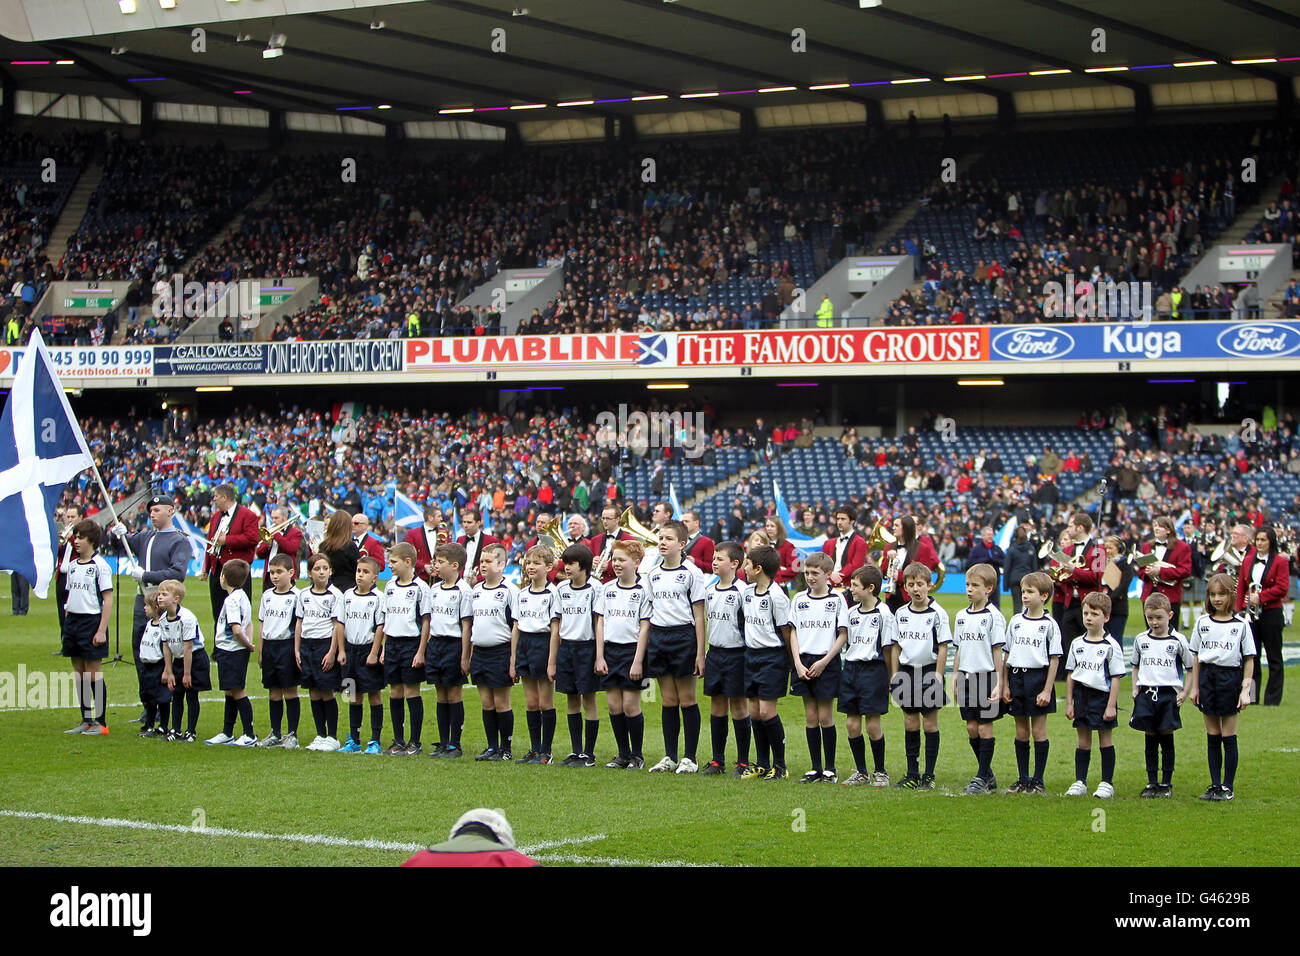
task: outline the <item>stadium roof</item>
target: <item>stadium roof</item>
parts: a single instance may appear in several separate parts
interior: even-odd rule
[[[1071,103],[1089,109],[1293,102],[1300,79],[1300,15],[1290,0],[1156,0],[884,0],[883,6],[862,10],[858,0],[445,0],[373,2],[363,0],[176,0],[175,9],[161,10],[157,0],[135,0],[136,13],[122,13],[117,0],[0,0],[0,67],[6,92],[21,90],[165,103],[346,114],[386,126],[430,120],[464,120],[509,129],[543,120],[559,130],[553,138],[582,138],[611,120],[637,117],[638,128],[665,132],[904,119],[912,109],[925,118],[989,116],[1004,111],[1070,112]],[[284,35],[283,55],[263,58],[271,33]],[[206,53],[193,52],[192,28],[206,30]]]

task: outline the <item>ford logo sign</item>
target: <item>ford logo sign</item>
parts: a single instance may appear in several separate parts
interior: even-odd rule
[[[1217,336],[1218,346],[1227,354],[1243,358],[1281,357],[1300,351],[1300,329],[1282,324],[1253,323],[1229,327]]]
[[[994,336],[991,345],[992,350],[997,356],[1016,361],[1040,361],[1065,358],[1073,349],[1076,342],[1071,334],[1059,328],[1044,326],[1033,326],[1010,329],[1000,332]]]

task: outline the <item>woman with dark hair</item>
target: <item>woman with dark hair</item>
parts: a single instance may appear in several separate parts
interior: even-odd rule
[[[349,588],[354,588],[356,567],[361,554],[351,535],[351,514],[341,509],[332,513],[327,520],[325,534],[317,551],[329,557],[332,565],[331,585],[344,592]]]
[[[910,515],[901,515],[893,520],[892,531],[898,543],[884,558],[886,571],[894,568],[894,579],[887,606],[892,611],[896,611],[908,600],[903,592],[904,572],[907,566],[915,561],[925,564],[933,574],[939,563],[937,553],[929,536],[918,538],[914,518]]]
[[[794,580],[798,572],[794,568],[797,557],[797,552],[794,546],[788,539],[786,530],[782,522],[775,517],[770,516],[765,519],[763,530],[780,555],[781,565],[774,578],[775,583],[788,590],[790,581]]]
[[[1011,596],[1013,604],[1013,614],[1022,613],[1023,607],[1021,592],[1021,580],[1025,574],[1037,571],[1039,565],[1036,550],[1031,544],[1028,537],[1028,529],[1023,525],[1018,525],[1003,562],[1003,577],[1005,585]]]
[[[1123,542],[1119,537],[1113,535],[1105,537],[1103,545],[1109,562],[1114,561],[1120,572],[1120,580],[1115,588],[1107,588],[1106,592],[1110,598],[1112,607],[1111,614],[1105,626],[1106,634],[1121,642],[1126,628],[1129,608],[1129,593],[1134,574],[1134,569],[1128,558]]]
[[[1289,592],[1289,559],[1278,551],[1276,531],[1269,525],[1263,525],[1254,532],[1254,547],[1248,548],[1238,573],[1236,607],[1239,613],[1243,611],[1259,615],[1250,623],[1260,658],[1267,654],[1268,672],[1267,686],[1263,684],[1262,667],[1257,666],[1255,670],[1261,691],[1256,699],[1267,707],[1281,704],[1284,681],[1282,647],[1282,605]]]

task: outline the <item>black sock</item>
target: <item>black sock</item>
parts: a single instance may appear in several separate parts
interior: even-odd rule
[[[662,709],[662,728],[665,751],[666,755],[676,762],[679,756],[678,746],[681,717],[681,707],[664,705]]]
[[[93,713],[92,704],[87,698],[93,696],[89,675],[83,674],[77,674],[76,680],[77,694],[83,724],[91,722]]]
[[[541,711],[541,749],[543,753],[551,753],[557,720],[556,709],[552,708]]]
[[[319,699],[311,699],[310,704],[313,719],[318,737],[323,737],[327,736],[326,731],[324,713],[324,701]]]
[[[450,732],[451,744],[456,747],[460,747],[465,719],[465,709],[463,700],[450,703]]]
[[[421,744],[424,713],[423,698],[417,695],[413,697],[407,697],[406,702],[410,716],[410,744]]]
[[[144,706],[144,714],[143,729],[148,729],[152,727],[156,719],[158,707],[152,702],[146,702]]]
[[[873,758],[874,772],[885,773],[885,740],[883,734],[880,738],[871,740],[870,742]]]
[[[1238,753],[1237,734],[1221,736],[1224,756],[1224,764],[1223,785],[1232,790],[1238,763]]]
[[[978,774],[986,781],[992,779],[994,775],[991,768],[991,764],[995,750],[996,738],[980,738]]]
[[[359,743],[363,716],[363,708],[362,703],[349,703],[349,738]]]
[[[940,732],[937,730],[932,732],[925,732],[925,776],[933,777],[935,765],[940,747]]]
[[[436,722],[438,730],[439,740],[444,744],[448,744],[451,738],[450,734],[451,720],[451,706],[448,702],[438,701],[435,706]]]
[[[383,725],[384,713],[382,704],[370,706],[371,739],[376,742],[380,741]]]
[[[785,754],[785,733],[781,719],[778,715],[765,722],[769,743],[772,753],[773,767],[786,767]]]
[[[482,712],[482,719],[485,731],[486,741],[486,748],[494,750],[498,749],[498,721],[495,709],[489,708],[485,708]]]
[[[530,742],[530,749],[535,752],[542,753],[541,742],[541,712],[538,710],[530,710],[526,712],[526,722],[529,734]]]
[[[907,777],[919,777],[919,760],[921,745],[921,730],[905,730],[905,753],[907,765]]]
[[[1076,781],[1082,781],[1086,782],[1091,758],[1091,750],[1076,747],[1075,756],[1075,773]]]
[[[837,730],[836,726],[822,727],[822,740],[825,769],[831,771],[836,770]]]
[[[300,697],[285,698],[285,703],[288,732],[296,736],[300,720],[301,709],[300,702]]]
[[[1161,755],[1161,783],[1166,786],[1171,785],[1175,762],[1174,734],[1170,732],[1159,736]]]
[[[184,693],[179,691],[174,693],[171,705],[171,713],[172,729],[177,732],[180,732],[182,719],[184,714]]]
[[[185,692],[187,711],[187,732],[191,734],[196,733],[200,712],[199,690],[194,689],[190,689]]]
[[[1157,785],[1159,772],[1159,737],[1148,733],[1145,737],[1145,762],[1149,785]]]
[[[1113,745],[1110,746],[1104,746],[1100,748],[1102,776],[1102,781],[1106,783],[1113,783],[1113,778],[1115,766],[1115,749]]]
[[[254,736],[253,729],[253,710],[251,700],[246,696],[237,700],[237,707],[242,726],[243,733],[248,736]]]
[[[728,720],[726,716],[710,716],[710,728],[712,752],[712,758],[714,762],[725,765],[725,756],[728,733]]]
[[[854,762],[855,768],[859,773],[866,774],[866,759],[865,755],[866,751],[864,737],[860,735],[856,737],[850,736],[847,739]]]
[[[818,772],[822,771],[821,737],[821,729],[819,725],[812,727],[806,727],[806,737],[811,763],[811,769]]]
[[[269,702],[270,719],[273,736],[280,737],[282,729],[284,709],[284,700],[273,700]]]
[[[400,697],[390,698],[390,713],[393,727],[394,741],[400,743],[405,743],[405,708],[404,699]]]
[[[107,705],[106,688],[106,682],[102,673],[95,681],[93,687],[93,695],[95,715],[96,719],[101,726],[106,726],[106,709]]]
[[[973,737],[969,737],[968,740],[969,744],[974,755],[978,761],[980,754],[980,738],[977,736]]]
[[[681,709],[683,722],[684,748],[684,757],[693,761],[697,761],[697,753],[702,721],[701,711],[698,702],[690,705],[683,705]]]
[[[752,735],[751,719],[747,716],[740,719],[733,719],[732,723],[735,735],[737,748],[737,762],[748,765],[749,761],[750,744]]]
[[[621,713],[616,714],[610,713],[609,718],[611,726],[618,748],[618,757],[626,759],[631,756],[629,744],[627,720],[626,716]]]
[[[514,715],[513,710],[497,713],[498,736],[500,748],[508,752],[512,749],[512,744],[514,721]]]
[[[1046,740],[1034,741],[1034,771],[1033,778],[1040,783],[1043,782],[1050,749],[1050,741]]]
[[[639,712],[637,715],[626,717],[629,734],[629,745],[633,756],[643,758],[644,714]]]
[[[1207,754],[1211,785],[1216,786],[1221,785],[1221,777],[1223,757],[1223,737],[1218,734],[1207,734]]]
[[[568,728],[571,740],[572,753],[577,754],[582,753],[582,726],[583,718],[581,712],[577,713],[571,713],[567,715]]]
[[[237,702],[230,696],[224,697],[223,724],[223,733],[227,736],[232,736],[237,713]]]
[[[1029,778],[1030,741],[1017,739],[1015,742],[1015,746],[1019,778],[1019,782],[1027,782]]]
[[[586,755],[594,757],[596,744],[600,727],[600,723],[598,719],[587,719],[585,722],[585,746],[583,751]]]
[[[768,733],[766,723],[760,719],[752,722],[756,758],[755,762],[758,767],[770,767],[770,745],[768,741]]]
[[[332,695],[323,702],[326,727],[326,736],[332,739],[337,739],[338,722],[339,714],[339,707],[337,698]]]

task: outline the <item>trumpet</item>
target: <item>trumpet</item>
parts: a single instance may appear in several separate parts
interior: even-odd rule
[[[601,553],[597,558],[593,565],[591,576],[595,580],[599,581],[605,567],[612,556],[612,551],[617,538],[617,532],[612,535],[606,531],[605,536],[606,541]]]
[[[275,535],[279,534],[285,529],[302,519],[301,514],[296,511],[291,511],[290,518],[278,525],[271,527],[262,526],[259,530],[260,540],[265,543],[270,543]]]
[[[1252,582],[1248,589],[1248,595],[1256,598],[1257,603],[1252,604],[1248,598],[1246,604],[1246,609],[1248,616],[1251,621],[1258,621],[1261,615],[1263,608],[1262,601],[1259,600],[1261,593],[1261,587]]]

